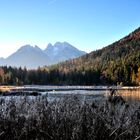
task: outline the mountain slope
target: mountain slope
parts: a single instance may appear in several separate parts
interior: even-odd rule
[[[79,50],[73,46],[66,42],[60,43],[62,42],[56,42],[54,45],[54,47],[52,44],[48,44],[47,48],[43,51],[51,58],[53,64],[67,60],[74,58],[80,57],[81,56],[87,53],[84,52]]]
[[[91,80],[88,84],[94,84],[99,83],[104,84],[108,83],[113,84],[111,83],[118,84],[124,84],[128,85],[137,82],[137,75],[138,69],[140,66],[140,28],[138,28],[138,29],[131,33],[127,36],[112,44],[99,50],[95,51],[92,52],[81,57],[68,61],[61,63],[58,65],[54,65],[53,67],[49,67],[50,70],[57,69],[61,72],[64,73],[64,72],[73,74],[76,73],[81,74],[81,77],[88,73],[89,73],[88,77],[87,74],[85,79],[90,78],[89,79]],[[78,81],[78,77],[79,76],[75,75],[76,78],[72,81],[76,80]],[[92,81],[91,79],[94,72],[95,77],[94,79],[94,75]],[[80,81],[85,80],[81,79]],[[95,76],[99,75],[98,76],[98,77]]]

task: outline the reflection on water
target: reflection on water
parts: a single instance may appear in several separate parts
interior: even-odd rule
[[[127,100],[140,100],[140,89],[135,89],[137,90],[121,90],[119,91],[119,95],[120,95],[126,99]]]
[[[110,91],[109,88],[116,89],[118,89],[117,92],[118,95],[123,96],[126,100],[130,99],[135,100],[140,100],[140,88],[136,87],[119,87],[97,86],[25,86],[22,88],[27,90],[31,89],[38,90],[38,89],[42,90],[43,88],[42,95],[47,93],[49,98],[60,98],[64,96],[64,95],[67,96],[75,95],[82,96],[83,99],[90,100],[95,99],[106,98],[108,96],[109,96]]]
[[[75,95],[80,96],[85,100],[89,100],[96,99],[105,98],[109,96],[110,95],[110,91],[108,90],[73,90],[71,91],[52,91],[48,92],[48,97],[51,98],[60,98],[64,96],[64,95],[67,96]],[[122,96],[124,99],[129,100],[140,100],[140,89],[133,89],[127,90],[129,89],[125,89],[121,90],[117,90],[116,93],[118,96]]]
[[[53,90],[54,91],[49,91],[48,93],[48,97],[51,98],[61,98],[65,96],[70,96],[75,95],[82,99],[83,100],[88,100],[99,99],[106,96],[107,92],[107,90],[75,90],[63,91],[65,90],[61,91],[57,91]]]
[[[12,95],[17,96],[15,93],[15,95],[13,94],[17,91],[19,95],[18,96],[19,96],[23,95],[21,93],[27,92],[26,96],[27,96],[32,99],[36,97],[30,96],[32,92],[40,93],[40,95],[45,96],[47,95],[48,99],[64,98],[62,97],[66,96],[70,96],[75,95],[79,97],[83,100],[92,100],[96,99],[105,98],[109,96],[110,95],[110,91],[108,87],[94,87],[90,86],[86,87],[82,86],[63,86],[59,87],[55,86],[36,86],[30,87],[26,86],[22,88],[16,88],[9,93],[14,93],[10,95]],[[136,88],[131,87],[127,88],[118,88],[118,90],[116,90],[116,94],[121,96],[125,98],[123,99],[129,100],[127,99],[136,100],[140,100],[140,88]],[[13,98],[21,98],[19,97],[6,96],[5,99],[7,98],[8,99],[12,97]],[[112,89],[114,88],[112,87],[111,87]],[[1,95],[0,99],[2,97]]]

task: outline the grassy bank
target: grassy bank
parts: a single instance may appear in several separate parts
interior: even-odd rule
[[[51,102],[48,102],[47,97],[36,97],[31,100],[29,97],[22,97],[17,99],[13,98],[6,100],[3,98],[0,99],[0,139],[5,140],[115,140],[119,140],[128,139],[126,140],[139,139],[140,137],[140,102],[128,102],[122,105],[118,103],[114,105],[106,100],[94,101],[91,103],[82,102],[79,98],[75,96],[71,96],[72,98],[66,97],[60,100],[55,100]]]

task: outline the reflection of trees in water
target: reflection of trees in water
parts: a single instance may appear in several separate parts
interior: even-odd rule
[[[124,97],[124,98],[128,100],[129,99],[136,100],[140,100],[140,89],[135,89],[137,90],[120,90],[119,93],[120,95]]]

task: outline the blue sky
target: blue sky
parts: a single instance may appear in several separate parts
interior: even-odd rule
[[[140,0],[0,0],[0,57],[6,57],[15,51],[21,46],[26,44],[37,45],[43,49],[47,46],[48,42],[53,44],[58,41],[66,41],[73,45],[79,49],[89,52],[93,50],[96,50],[110,44],[126,35],[140,26]]]

